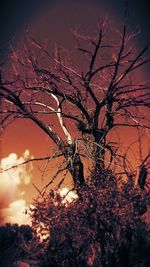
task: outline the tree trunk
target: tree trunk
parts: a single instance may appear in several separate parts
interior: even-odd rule
[[[82,162],[80,156],[76,150],[75,152],[75,147],[73,145],[69,145],[65,150],[65,152],[64,154],[68,164],[68,169],[71,174],[73,178],[74,183],[76,188],[77,189],[82,186],[83,186],[84,182],[85,182],[84,175],[83,163]]]
[[[103,131],[97,129],[94,133],[94,138],[95,142],[94,140],[96,146],[95,151],[95,159],[94,174],[94,178],[99,177],[99,180],[101,176],[99,175],[102,170],[105,169],[104,158],[105,160],[105,146],[103,145],[104,135]]]

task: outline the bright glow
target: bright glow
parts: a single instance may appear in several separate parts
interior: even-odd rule
[[[38,228],[36,230],[37,235],[40,239],[41,243],[42,241],[46,241],[49,237],[49,233],[50,235],[49,230],[50,229],[46,229],[44,223],[40,222]]]
[[[26,160],[31,157],[30,154],[29,150],[25,150],[25,151],[21,157],[18,157],[16,153],[11,153],[6,157],[1,160],[0,165],[0,171],[1,169],[0,178],[0,223],[6,223],[6,222],[22,224],[30,224],[31,222],[29,215],[25,214],[25,210],[28,208],[26,202],[24,198],[25,192],[20,189],[20,185],[24,185],[24,186],[29,184],[31,180],[31,174],[32,166],[33,165],[29,164],[27,169],[26,165],[21,165],[17,167],[11,169],[12,166],[14,166],[18,165],[22,163]],[[6,171],[4,171],[8,169],[10,170]]]
[[[31,226],[31,219],[29,215],[25,213],[28,208],[25,201],[26,200],[20,199],[9,204],[8,208],[6,208],[2,209],[2,216],[4,216],[4,223],[7,222],[12,223],[16,223],[20,225],[23,224],[30,224]]]
[[[11,169],[6,172],[2,172],[0,175],[0,185],[18,185],[22,183],[27,184],[31,183],[30,182],[30,177],[29,172],[30,174],[31,166],[28,170],[28,173],[25,165],[21,165],[16,168]],[[10,168],[13,166],[14,166],[18,165],[22,163],[28,158],[30,154],[28,150],[26,150],[22,156],[18,158],[17,154],[13,153],[9,154],[8,157],[2,159],[0,165],[0,170],[2,171]]]
[[[76,193],[74,192],[76,191],[70,191],[70,193],[68,188],[62,188],[60,191],[60,195],[63,197],[65,197],[63,202],[69,202],[70,203],[71,202],[78,197]]]

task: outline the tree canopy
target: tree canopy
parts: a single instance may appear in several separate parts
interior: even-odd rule
[[[130,184],[125,183],[120,191],[114,182],[114,178],[112,172],[103,170],[100,175],[105,182],[102,187],[99,183],[99,178],[86,183],[86,186],[82,187],[82,193],[80,197],[74,199],[70,204],[67,200],[66,196],[61,197],[58,191],[52,191],[45,197],[35,202],[32,211],[32,218],[34,230],[41,228],[42,240],[44,247],[43,253],[41,259],[41,266],[45,266],[66,267],[90,266],[97,267],[121,267],[134,266],[141,261],[148,263],[149,259],[148,253],[149,241],[149,229],[141,218],[148,208],[146,204],[149,198],[148,194],[137,188],[133,188]],[[142,250],[137,252],[140,246],[139,238],[143,238],[144,232],[147,236],[141,245]]]
[[[72,32],[77,42],[76,55],[73,49],[70,53],[63,48],[56,46],[53,52],[49,52],[48,47],[40,43],[29,34],[25,39],[22,51],[18,51],[12,50],[10,54],[11,65],[7,70],[2,65],[0,83],[0,95],[2,103],[1,118],[1,124],[5,129],[5,126],[17,118],[25,118],[30,120],[40,128],[50,139],[54,145],[54,153],[44,158],[49,162],[54,158],[59,157],[62,163],[58,169],[55,177],[50,178],[52,182],[57,176],[60,172],[70,173],[76,190],[85,182],[89,173],[87,170],[95,174],[102,168],[113,169],[117,172],[135,175],[135,170],[131,170],[127,155],[123,154],[120,150],[119,138],[123,135],[122,128],[128,131],[132,128],[140,132],[141,129],[150,129],[149,123],[148,112],[150,105],[149,99],[150,83],[143,80],[140,70],[149,60],[146,53],[150,50],[148,45],[143,49],[137,49],[133,40],[137,33],[128,33],[127,25],[123,25],[122,30],[115,31],[104,21],[97,29],[96,36],[86,36],[75,31]],[[149,155],[145,155],[149,160]],[[141,78],[139,82],[138,75]]]

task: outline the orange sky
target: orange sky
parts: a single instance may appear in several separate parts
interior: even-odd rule
[[[77,3],[73,3],[64,5],[63,3],[51,4],[48,9],[41,10],[29,23],[30,29],[34,36],[38,36],[42,40],[49,39],[52,47],[57,42],[67,48],[72,47],[74,40],[71,36],[70,29],[77,27],[84,29],[87,33],[91,31],[95,26],[100,17],[103,15],[102,8],[101,8],[95,4],[88,4],[83,3],[81,4]],[[50,152],[50,147],[52,144],[46,135],[39,129],[33,123],[26,120],[18,120],[8,127],[4,132],[2,136],[1,147],[1,156],[4,157],[8,156],[9,153],[14,152],[20,156],[24,153],[25,149],[29,149],[31,154],[35,157],[45,156],[45,154]],[[20,41],[24,35],[24,28],[18,35],[19,36],[15,43],[14,49],[20,49]],[[36,175],[40,176],[39,172],[34,173],[34,180],[39,186],[39,179],[35,178]],[[28,193],[28,198],[31,199],[31,195],[30,192],[36,191],[31,187]]]
[[[56,42],[60,43],[67,48],[71,47],[73,43],[73,39],[70,38],[70,29],[76,26],[83,28],[87,33],[92,31],[97,22],[100,17],[104,15],[104,11],[100,7],[95,4],[80,4],[75,2],[71,5],[57,4],[58,5],[53,4],[49,9],[43,10],[32,19],[29,23],[32,33],[36,36],[40,36],[40,39],[49,38],[47,39],[51,40],[52,46]],[[18,120],[8,127],[4,132],[1,137],[1,157],[4,158],[8,156],[12,152],[16,154],[20,159],[27,148],[30,152],[30,155],[37,157],[45,156],[50,154],[51,150],[52,143],[45,134],[43,134],[41,130],[31,122],[27,120]],[[37,195],[36,189],[32,186],[32,181],[38,186],[36,187],[41,187],[41,172],[39,169],[42,163],[37,162],[34,167],[30,174],[30,183],[26,184],[23,182],[16,186],[16,190],[20,192],[26,191],[23,196],[19,197],[14,189],[14,194],[16,194],[9,202],[3,205],[5,198],[6,197],[0,198],[1,206],[6,208],[10,204],[16,200],[14,199],[21,199],[27,201],[27,203],[31,201],[31,199]],[[134,133],[128,135],[128,131],[126,128],[125,130],[121,130],[122,134],[122,142],[125,142],[126,148],[130,142],[135,139],[134,137]],[[149,138],[146,137],[144,143],[143,148],[143,152],[146,153],[149,145]],[[22,37],[24,29],[19,33],[19,38],[17,39],[15,44],[17,50],[20,45],[19,41]],[[109,11],[108,13],[115,22],[116,25],[119,21],[114,14]],[[55,164],[50,166],[50,172],[54,174]]]

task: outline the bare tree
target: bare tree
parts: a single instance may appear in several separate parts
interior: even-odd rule
[[[90,170],[93,178],[100,172],[102,168],[112,168],[122,160],[122,172],[127,172],[127,165],[126,158],[123,154],[119,154],[119,142],[115,135],[115,130],[123,127],[126,129],[134,128],[140,130],[140,128],[150,129],[149,120],[146,116],[150,107],[150,87],[149,83],[139,81],[135,76],[139,76],[141,67],[150,61],[150,59],[147,55],[149,45],[139,51],[134,44],[133,40],[136,34],[134,33],[127,33],[127,27],[123,24],[123,29],[119,31],[110,30],[104,22],[97,30],[97,37],[85,36],[73,30],[73,34],[77,42],[77,55],[81,57],[77,59],[76,55],[70,60],[71,55],[61,47],[55,47],[54,52],[50,53],[46,47],[29,35],[25,40],[22,55],[20,55],[12,49],[11,54],[12,65],[4,74],[3,67],[1,69],[0,84],[0,97],[2,101],[1,122],[2,127],[4,127],[16,118],[25,118],[30,120],[36,124],[54,143],[56,150],[55,155],[44,158],[49,161],[52,157],[59,157],[64,159],[63,163],[51,181],[55,178],[60,171],[69,171],[72,177],[76,191],[85,183],[87,176],[86,166],[88,161]]]

